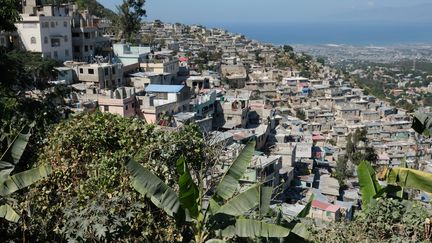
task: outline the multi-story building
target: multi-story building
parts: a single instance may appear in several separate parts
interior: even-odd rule
[[[139,102],[140,108],[142,115],[148,123],[155,123],[165,116],[171,116],[180,112],[189,111],[190,97],[189,90],[187,86],[183,85],[160,85],[150,84],[145,88],[146,96],[137,96]]]
[[[72,50],[71,27],[70,23],[72,18],[68,16],[70,10],[68,5],[52,6],[53,5],[45,6],[38,5],[36,0],[28,0],[23,7],[23,14],[21,14],[21,20],[16,23],[18,37],[17,44],[19,48],[27,51],[40,53],[45,57],[52,58],[57,60],[64,61],[72,59]]]
[[[78,10],[77,6],[73,4],[73,10],[71,14],[72,18],[71,25],[72,36],[73,52],[73,59],[77,61],[83,61],[90,62],[92,57],[98,54],[103,54],[105,50],[110,49],[110,42],[108,38],[102,36],[103,32],[103,28],[99,27],[98,19],[91,15],[87,10],[83,11]]]
[[[76,68],[77,77],[80,82],[84,82],[89,85],[93,85],[101,89],[114,89],[120,87],[124,85],[123,73],[122,64],[97,63],[92,63],[94,64],[89,64],[78,66]]]

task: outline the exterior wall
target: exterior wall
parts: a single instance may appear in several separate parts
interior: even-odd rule
[[[79,81],[84,82],[90,82],[97,83],[101,89],[114,88],[119,87],[124,85],[123,77],[123,70],[121,64],[112,64],[108,65],[106,64],[102,65],[96,64],[86,65],[78,66],[76,71]],[[89,70],[93,70],[93,74],[90,73]],[[113,69],[115,70],[113,73]]]
[[[338,220],[338,212],[335,213],[326,211],[313,207],[311,207],[310,212],[310,214],[309,214],[311,218],[318,219],[329,222]]]
[[[40,52],[45,57],[49,57],[57,60],[64,61],[72,59],[72,49],[71,28],[70,23],[71,17],[63,16],[22,16],[22,21],[16,24],[18,34],[20,37],[20,47],[25,50],[33,52]],[[32,44],[32,38],[34,37],[36,42]]]
[[[132,96],[125,99],[115,99],[107,97],[98,97],[98,101],[100,108],[100,110],[104,112],[108,112],[113,114],[117,114],[126,117],[131,117],[136,115],[135,108],[135,96]]]
[[[146,72],[153,72],[158,74],[169,73],[176,75],[179,69],[179,64],[178,60],[174,60],[167,62],[165,62],[161,60],[160,62],[148,62],[142,63],[139,65],[143,68],[145,68]]]
[[[114,44],[113,47],[113,51],[114,53],[120,60],[125,66],[130,65],[136,63],[140,63],[147,59],[147,54],[151,52],[150,47],[135,46],[131,46],[124,44]]]
[[[159,120],[162,115],[166,114],[171,115],[179,112],[188,111],[188,107],[190,100],[188,99],[181,102],[176,102],[168,103],[163,105],[155,106],[150,106],[149,103],[149,97],[147,96],[139,96],[138,99],[143,104],[140,107],[141,112],[145,119],[147,123],[155,123]]]

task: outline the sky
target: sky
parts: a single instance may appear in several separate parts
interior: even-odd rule
[[[216,26],[220,24],[230,24],[277,23],[281,24],[288,23],[292,24],[297,23],[311,24],[316,23],[337,23],[342,24],[357,23],[394,24],[409,24],[416,23],[432,25],[432,0],[426,0],[260,0],[188,0],[146,0],[147,20],[159,19],[165,22],[173,23],[178,22],[186,24],[200,24],[210,26]],[[99,0],[105,6],[113,9],[123,0]]]

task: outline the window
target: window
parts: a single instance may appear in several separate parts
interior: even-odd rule
[[[109,111],[109,106],[108,105],[104,105],[104,111],[107,111],[105,112]]]
[[[166,93],[157,93],[156,96],[157,99],[167,100],[168,98],[168,94]]]
[[[42,24],[42,28],[49,28],[49,22],[43,22]]]
[[[105,75],[109,75],[108,68],[104,68]]]
[[[56,20],[55,25],[58,26],[58,22]]]
[[[47,44],[48,44],[49,40],[48,37],[44,37],[44,43]]]
[[[133,109],[135,106],[133,102],[131,106],[132,106]]]
[[[51,38],[51,45],[52,47],[56,47],[60,46],[60,39],[58,38]]]
[[[1,37],[3,38],[0,38],[0,44],[3,45],[5,44],[5,38]]]
[[[83,74],[84,72],[83,73],[83,68],[80,68],[80,73]]]
[[[68,36],[66,34],[64,37],[64,42],[68,42]]]
[[[54,28],[55,27],[55,23],[53,22],[51,22],[51,28]]]
[[[65,56],[69,56],[69,50],[65,50]]]
[[[88,74],[94,74],[94,69],[88,69]]]
[[[233,119],[233,117],[232,116],[228,116],[227,119],[229,121]]]
[[[125,110],[128,110],[128,105],[126,105],[125,108]]]
[[[57,51],[54,51],[54,59],[57,59],[58,58],[58,54]]]
[[[31,37],[31,41],[30,39],[31,43],[32,44],[36,44],[36,38],[35,37]]]
[[[63,23],[64,28],[65,27],[67,27],[67,22],[65,20]]]
[[[51,58],[51,54],[52,53],[48,52],[43,55],[47,58]]]
[[[80,33],[72,33],[72,37],[80,37]]]
[[[113,65],[112,70],[112,74],[115,74],[115,67]]]
[[[88,45],[84,46],[84,51],[87,52],[88,52],[88,46],[86,46]]]
[[[84,33],[85,40],[86,39],[90,39],[90,34],[88,33]]]
[[[23,28],[37,28],[37,23],[23,23]]]
[[[326,211],[326,215],[327,217],[331,217],[331,215],[332,217],[331,212]]]
[[[80,47],[78,46],[74,46],[74,52],[80,52]]]
[[[91,44],[90,46],[90,50],[93,50],[93,46]]]

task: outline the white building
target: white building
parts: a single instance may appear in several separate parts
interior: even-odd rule
[[[35,1],[28,0],[24,7],[21,21],[16,23],[17,31],[19,38],[18,47],[27,51],[40,53],[45,57],[51,58],[62,61],[71,60],[72,58],[72,49],[71,28],[70,23],[72,18],[68,16],[69,7],[65,5],[57,6],[37,6]]]

